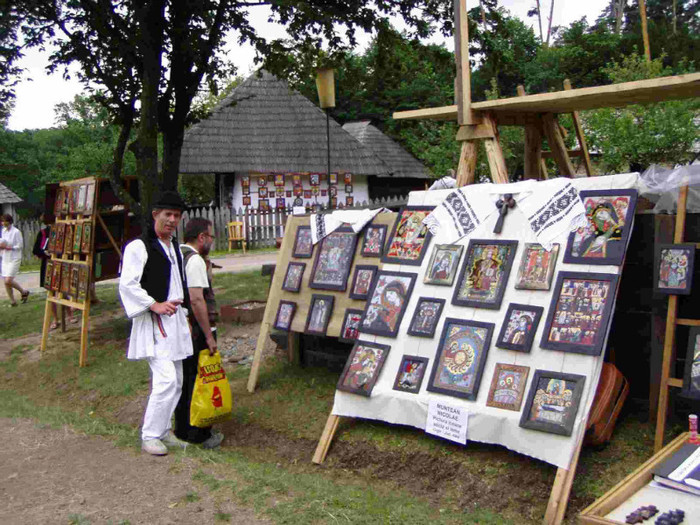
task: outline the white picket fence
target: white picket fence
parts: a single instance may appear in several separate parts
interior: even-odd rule
[[[240,209],[232,211],[228,208],[212,207],[200,207],[191,209],[183,214],[183,220],[181,226],[178,230],[178,239],[182,241],[184,228],[188,220],[194,217],[204,217],[212,222],[215,236],[215,249],[224,250],[228,249],[227,232],[227,223],[234,221],[244,222],[248,248],[275,247],[276,239],[283,237],[287,217],[292,214],[291,208],[270,210],[266,212],[249,209]],[[23,254],[23,262],[29,261],[33,259],[32,251],[33,245],[40,228],[39,220],[24,220],[16,224],[23,236],[24,241]],[[360,203],[350,208],[342,209],[355,209],[383,207],[396,209],[406,204],[407,198],[382,198]],[[307,213],[311,213],[313,209],[307,208]],[[323,207],[322,212],[328,211]]]

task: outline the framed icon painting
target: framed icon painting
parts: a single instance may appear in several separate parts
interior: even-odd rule
[[[495,324],[451,318],[446,318],[427,388],[428,391],[436,392],[469,400],[476,400]]]
[[[259,188],[258,193],[259,198],[267,198],[268,196],[268,192],[267,187],[264,186]]]
[[[53,261],[49,259],[46,264],[44,278],[42,285],[46,290],[51,290],[51,281],[53,274],[53,265],[54,265]]]
[[[382,257],[382,262],[395,264],[420,266],[423,260],[428,245],[432,236],[427,227],[423,224],[423,220],[431,213],[434,207],[406,206],[400,210],[390,236],[388,246]]]
[[[365,300],[367,299],[375,277],[379,267],[372,265],[356,265],[349,296],[354,299]]]
[[[55,251],[56,245],[57,225],[55,224],[50,226],[50,231],[49,242],[47,247],[47,251],[50,253],[54,253]]]
[[[269,200],[267,199],[262,199],[262,198],[258,200],[258,209],[261,211],[269,211],[270,209]]]
[[[519,412],[521,407],[529,373],[529,367],[498,363],[495,367],[493,376],[488,395],[486,405],[492,407]]]
[[[85,222],[83,226],[81,245],[81,253],[85,254],[89,253],[92,247],[92,224],[89,222]]]
[[[93,211],[94,206],[95,194],[95,185],[96,184],[92,183],[87,185],[85,200],[85,204],[83,212],[83,215],[91,215]]]
[[[411,321],[408,330],[408,334],[414,336],[430,338],[434,336],[440,316],[444,307],[446,301],[444,299],[429,297],[420,297],[417,304]]]
[[[320,174],[316,173],[312,173],[309,175],[310,179],[310,185],[313,186],[318,186],[320,183]]]
[[[63,253],[65,235],[66,223],[57,223],[56,228],[57,232],[55,244],[55,252],[58,256]]]
[[[283,279],[282,289],[291,292],[299,292],[301,285],[303,274],[307,263],[300,263],[290,262],[288,265],[284,280]]]
[[[340,333],[339,338],[341,341],[350,342],[354,342],[359,336],[359,326],[362,318],[363,310],[359,309],[346,309]]]
[[[66,224],[65,228],[64,239],[64,247],[63,251],[64,255],[68,256],[72,255],[73,251],[73,232],[74,232],[72,224]]]
[[[344,173],[343,178],[345,184],[352,184],[353,178],[353,177],[351,173]]]
[[[685,365],[682,390],[681,394],[683,397],[700,400],[700,327],[691,327],[689,330],[689,341],[685,361]]]
[[[391,337],[396,337],[405,312],[417,277],[415,273],[396,272],[380,270],[377,274],[374,285],[365,309],[360,327],[360,332]]]
[[[394,390],[415,394],[419,393],[428,365],[429,359],[417,356],[405,355],[402,358],[393,387]]]
[[[329,234],[320,241],[320,245],[316,255],[308,287],[319,289],[345,291],[347,287],[347,282],[354,257],[357,241],[357,234],[350,227],[341,227]]]
[[[384,244],[386,239],[387,225],[369,225],[365,230],[361,251],[361,255],[365,257],[381,257],[383,252]]]
[[[579,193],[585,209],[588,222],[587,226],[580,228],[570,233],[564,257],[564,263],[571,263],[601,265],[621,265],[624,258],[633,222],[638,192],[634,189],[619,189],[617,190],[586,190]]]
[[[87,293],[89,276],[89,268],[81,264],[79,272],[78,293],[78,300],[83,301],[87,297]]]
[[[296,311],[297,306],[295,302],[287,301],[280,301],[274,323],[274,328],[285,331],[289,331]]]
[[[81,243],[82,237],[83,223],[78,222],[75,226],[74,234],[73,237],[73,241],[72,252],[76,254],[80,254]]]
[[[57,293],[60,289],[60,281],[62,270],[62,263],[58,262],[54,262],[52,270],[51,290]]]
[[[694,258],[696,248],[694,244],[662,244],[657,247],[655,258],[654,283],[654,291],[671,295],[689,295],[691,292],[691,287],[694,268]]]
[[[313,294],[311,300],[310,304],[304,332],[311,335],[325,335],[332,314],[334,303],[334,296],[330,295]]]
[[[520,427],[567,436],[571,436],[584,387],[586,377],[581,375],[569,374],[536,369],[530,388],[525,406],[521,416]]]
[[[448,244],[435,245],[432,253],[424,279],[425,284],[449,286],[453,285],[459,263],[464,247],[460,245]]]
[[[490,240],[472,239],[469,243],[464,261],[453,295],[452,304],[462,306],[499,310],[507,284],[517,247],[519,241],[505,240]]]
[[[339,390],[364,396],[369,397],[377,381],[385,362],[387,356],[390,350],[390,346],[366,341],[357,340],[349,356],[336,388]]]
[[[529,290],[550,290],[553,276],[559,252],[559,244],[553,244],[551,250],[547,251],[540,243],[526,243],[521,257],[516,279],[515,288]]]
[[[248,195],[244,195],[242,198],[242,205],[245,206],[250,206],[251,204],[251,197]]]
[[[293,253],[293,257],[298,258],[311,258],[313,251],[313,247],[310,226],[299,226],[296,233]]]
[[[336,173],[330,173],[330,184],[337,184],[338,182],[338,174]]]
[[[523,352],[530,352],[533,341],[544,309],[539,306],[510,303],[506,312],[496,344],[497,347],[512,350]]]
[[[354,197],[352,196],[346,196],[345,198],[345,202],[346,206],[350,207],[354,206]]]
[[[283,187],[285,184],[285,175],[283,174],[274,174],[274,185]]]
[[[613,274],[569,272],[559,272],[555,288],[549,308],[545,327],[540,344],[542,348],[592,355],[600,355],[605,341],[617,288],[618,276]]]
[[[263,187],[267,185],[267,177],[264,175],[259,175],[257,179],[259,188],[260,187]]]

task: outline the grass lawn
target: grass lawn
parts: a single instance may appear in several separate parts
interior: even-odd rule
[[[311,457],[332,405],[338,374],[322,369],[290,366],[280,352],[264,361],[255,395],[245,391],[250,368],[231,364],[227,369],[234,397],[234,414],[222,428],[227,437],[221,450],[206,451],[193,447],[177,454],[198,457],[202,467],[192,480],[203,490],[213,491],[256,509],[261,515],[279,523],[467,523],[496,524],[541,522],[556,469],[501,447],[470,443],[465,447],[438,440],[416,429],[363,420],[342,420],[326,462],[321,466],[311,464]],[[28,417],[53,426],[67,424],[80,431],[109,437],[124,447],[139,447],[138,433],[143,401],[149,391],[149,372],[145,362],[129,362],[124,358],[129,326],[121,311],[114,286],[97,287],[100,302],[93,310],[87,368],[77,367],[78,331],[74,328],[65,333],[52,333],[46,353],[39,358],[37,347],[45,301],[33,295],[25,306],[5,310],[0,317],[0,338],[4,341],[21,338],[0,349],[0,417]],[[567,522],[575,523],[575,515],[651,455],[653,446],[653,426],[628,416],[621,419],[611,444],[602,451],[584,449],[572,492]],[[216,275],[215,286],[225,290],[217,295],[221,302],[231,299],[265,300],[268,278],[252,273]]]

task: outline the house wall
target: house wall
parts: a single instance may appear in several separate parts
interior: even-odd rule
[[[1,212],[0,214],[8,214],[12,215],[15,220],[17,220],[17,218],[15,214],[15,205],[11,203],[4,203],[0,205],[1,207]]]
[[[249,186],[250,208],[259,209],[261,196],[259,192],[260,188],[265,187],[268,194],[267,198],[270,208],[276,208],[276,198],[284,198],[286,207],[292,207],[296,198],[294,194],[294,182],[293,175],[300,175],[302,193],[301,198],[304,206],[310,206],[317,202],[322,203],[328,203],[328,184],[325,174],[320,174],[320,181],[317,195],[307,193],[314,191],[310,183],[310,174],[284,174],[284,186],[278,186],[284,190],[284,195],[278,196],[273,173],[234,173],[232,177],[227,174],[224,184],[229,196],[227,204],[235,210],[245,207],[243,200],[244,195],[242,181],[244,176],[248,176],[250,182]],[[353,197],[353,204],[364,202],[369,200],[367,177],[363,175],[351,175],[352,192],[346,192],[346,185],[344,181],[344,174],[340,173],[338,177],[338,183],[334,185],[337,189],[337,204],[347,206],[347,197]],[[264,186],[259,185],[259,177],[265,177],[266,182]]]

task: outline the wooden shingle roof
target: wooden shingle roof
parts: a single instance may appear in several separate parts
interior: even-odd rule
[[[12,191],[1,183],[0,184],[0,204],[10,204],[22,202],[22,199],[19,197]]]
[[[418,178],[422,179],[431,178],[431,174],[424,165],[409,153],[400,145],[373,125],[368,121],[345,123],[342,127],[361,143],[370,149],[390,167],[393,177]]]
[[[288,84],[264,70],[259,70],[241,84],[214,109],[210,117],[193,126],[186,132],[181,155],[180,172],[187,174],[223,173],[257,171],[262,172],[327,172],[326,116],[322,110],[299,93],[289,88]],[[331,170],[349,172],[360,175],[390,176],[391,170],[385,162],[353,137],[336,122],[330,119]]]

